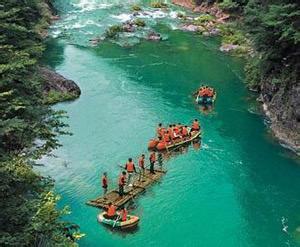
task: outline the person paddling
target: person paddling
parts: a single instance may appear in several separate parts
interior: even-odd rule
[[[108,185],[107,173],[105,172],[104,171],[101,181],[103,190],[103,195],[105,200],[106,198],[106,196]]]
[[[150,172],[151,174],[155,174],[154,169],[154,165],[156,161],[156,156],[155,152],[152,152],[150,155],[149,159],[150,161]]]
[[[123,205],[120,212],[121,221],[122,219],[123,223],[125,221],[127,221],[127,211],[125,207]]]
[[[108,204],[106,216],[104,216],[108,219],[116,219],[116,206],[114,206],[111,202]]]
[[[124,171],[120,174],[118,183],[119,185],[119,195],[121,198],[124,194],[124,188],[126,181],[126,172]]]
[[[141,181],[141,177],[144,176],[145,176],[145,155],[143,154],[142,153],[141,157],[140,157],[138,162],[139,166],[139,181]],[[143,179],[142,182],[144,181]]]
[[[132,179],[133,173],[134,171],[136,174],[136,169],[133,161],[132,158],[129,158],[128,161],[125,166],[125,170],[127,171],[128,175],[128,186],[132,186],[131,181]]]

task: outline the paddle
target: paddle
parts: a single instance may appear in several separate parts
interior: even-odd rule
[[[113,229],[115,226],[115,225],[120,218],[122,216],[120,215],[119,214],[115,221],[113,225]]]

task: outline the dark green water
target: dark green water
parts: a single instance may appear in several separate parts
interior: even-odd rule
[[[71,1],[56,1],[63,18],[53,27],[52,34],[56,38],[49,41],[44,61],[67,77],[76,81],[82,89],[82,96],[74,102],[58,104],[54,108],[68,111],[69,117],[66,121],[74,135],[61,137],[62,147],[55,151],[56,158],[45,158],[46,165],[42,172],[56,178],[56,190],[62,196],[61,205],[69,204],[73,213],[67,218],[79,224],[86,235],[80,242],[81,246],[266,246],[297,246],[295,231],[300,223],[300,170],[299,163],[285,150],[270,138],[260,116],[251,112],[256,104],[243,85],[242,60],[226,56],[218,51],[218,42],[213,39],[207,39],[191,34],[172,29],[176,23],[169,15],[162,18],[148,20],[154,28],[168,37],[167,41],[156,43],[143,41],[133,47],[123,48],[117,44],[105,43],[98,47],[89,47],[87,40],[97,34],[101,34],[109,23],[118,21],[113,15],[129,13],[128,0],[123,4],[102,5],[104,1],[76,1],[82,5],[73,6]],[[141,217],[139,228],[135,233],[126,235],[111,231],[96,222],[96,216],[99,210],[85,205],[86,200],[94,198],[102,192],[99,177],[103,171],[108,171],[110,183],[117,184],[118,164],[123,164],[129,156],[136,157],[142,152],[147,152],[147,140],[153,136],[157,122],[179,122],[188,123],[195,118],[199,118],[204,130],[201,150],[196,150],[190,147],[187,153],[172,158],[163,164],[168,171],[161,181],[136,200],[136,209],[132,212]],[[211,114],[202,114],[194,104],[190,94],[203,81],[212,84],[218,92],[217,105]]]

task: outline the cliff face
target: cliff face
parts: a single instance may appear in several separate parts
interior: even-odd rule
[[[300,156],[300,82],[288,82],[284,83],[284,86],[277,86],[270,82],[267,81],[262,84],[261,88],[261,92],[260,99],[263,104],[263,108],[266,115],[271,121],[271,128],[274,134],[284,145],[293,150]]]

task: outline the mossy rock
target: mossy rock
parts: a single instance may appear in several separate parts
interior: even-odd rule
[[[166,8],[169,6],[165,3],[159,2],[153,2],[152,4],[151,2],[151,7],[154,8]]]
[[[140,19],[136,19],[135,21],[134,19],[134,24],[139,27],[145,27],[146,25],[145,21],[144,21]]]
[[[199,25],[205,24],[206,23],[211,22],[215,20],[215,19],[216,18],[211,15],[207,14],[203,14],[203,15],[198,16],[200,17],[195,18],[194,23],[194,24]]]
[[[105,36],[107,38],[116,38],[116,37],[119,33],[124,31],[122,26],[120,25],[114,25],[110,27],[109,27],[107,31],[106,29]]]
[[[132,11],[140,11],[143,9],[138,5],[133,5],[131,8]]]

